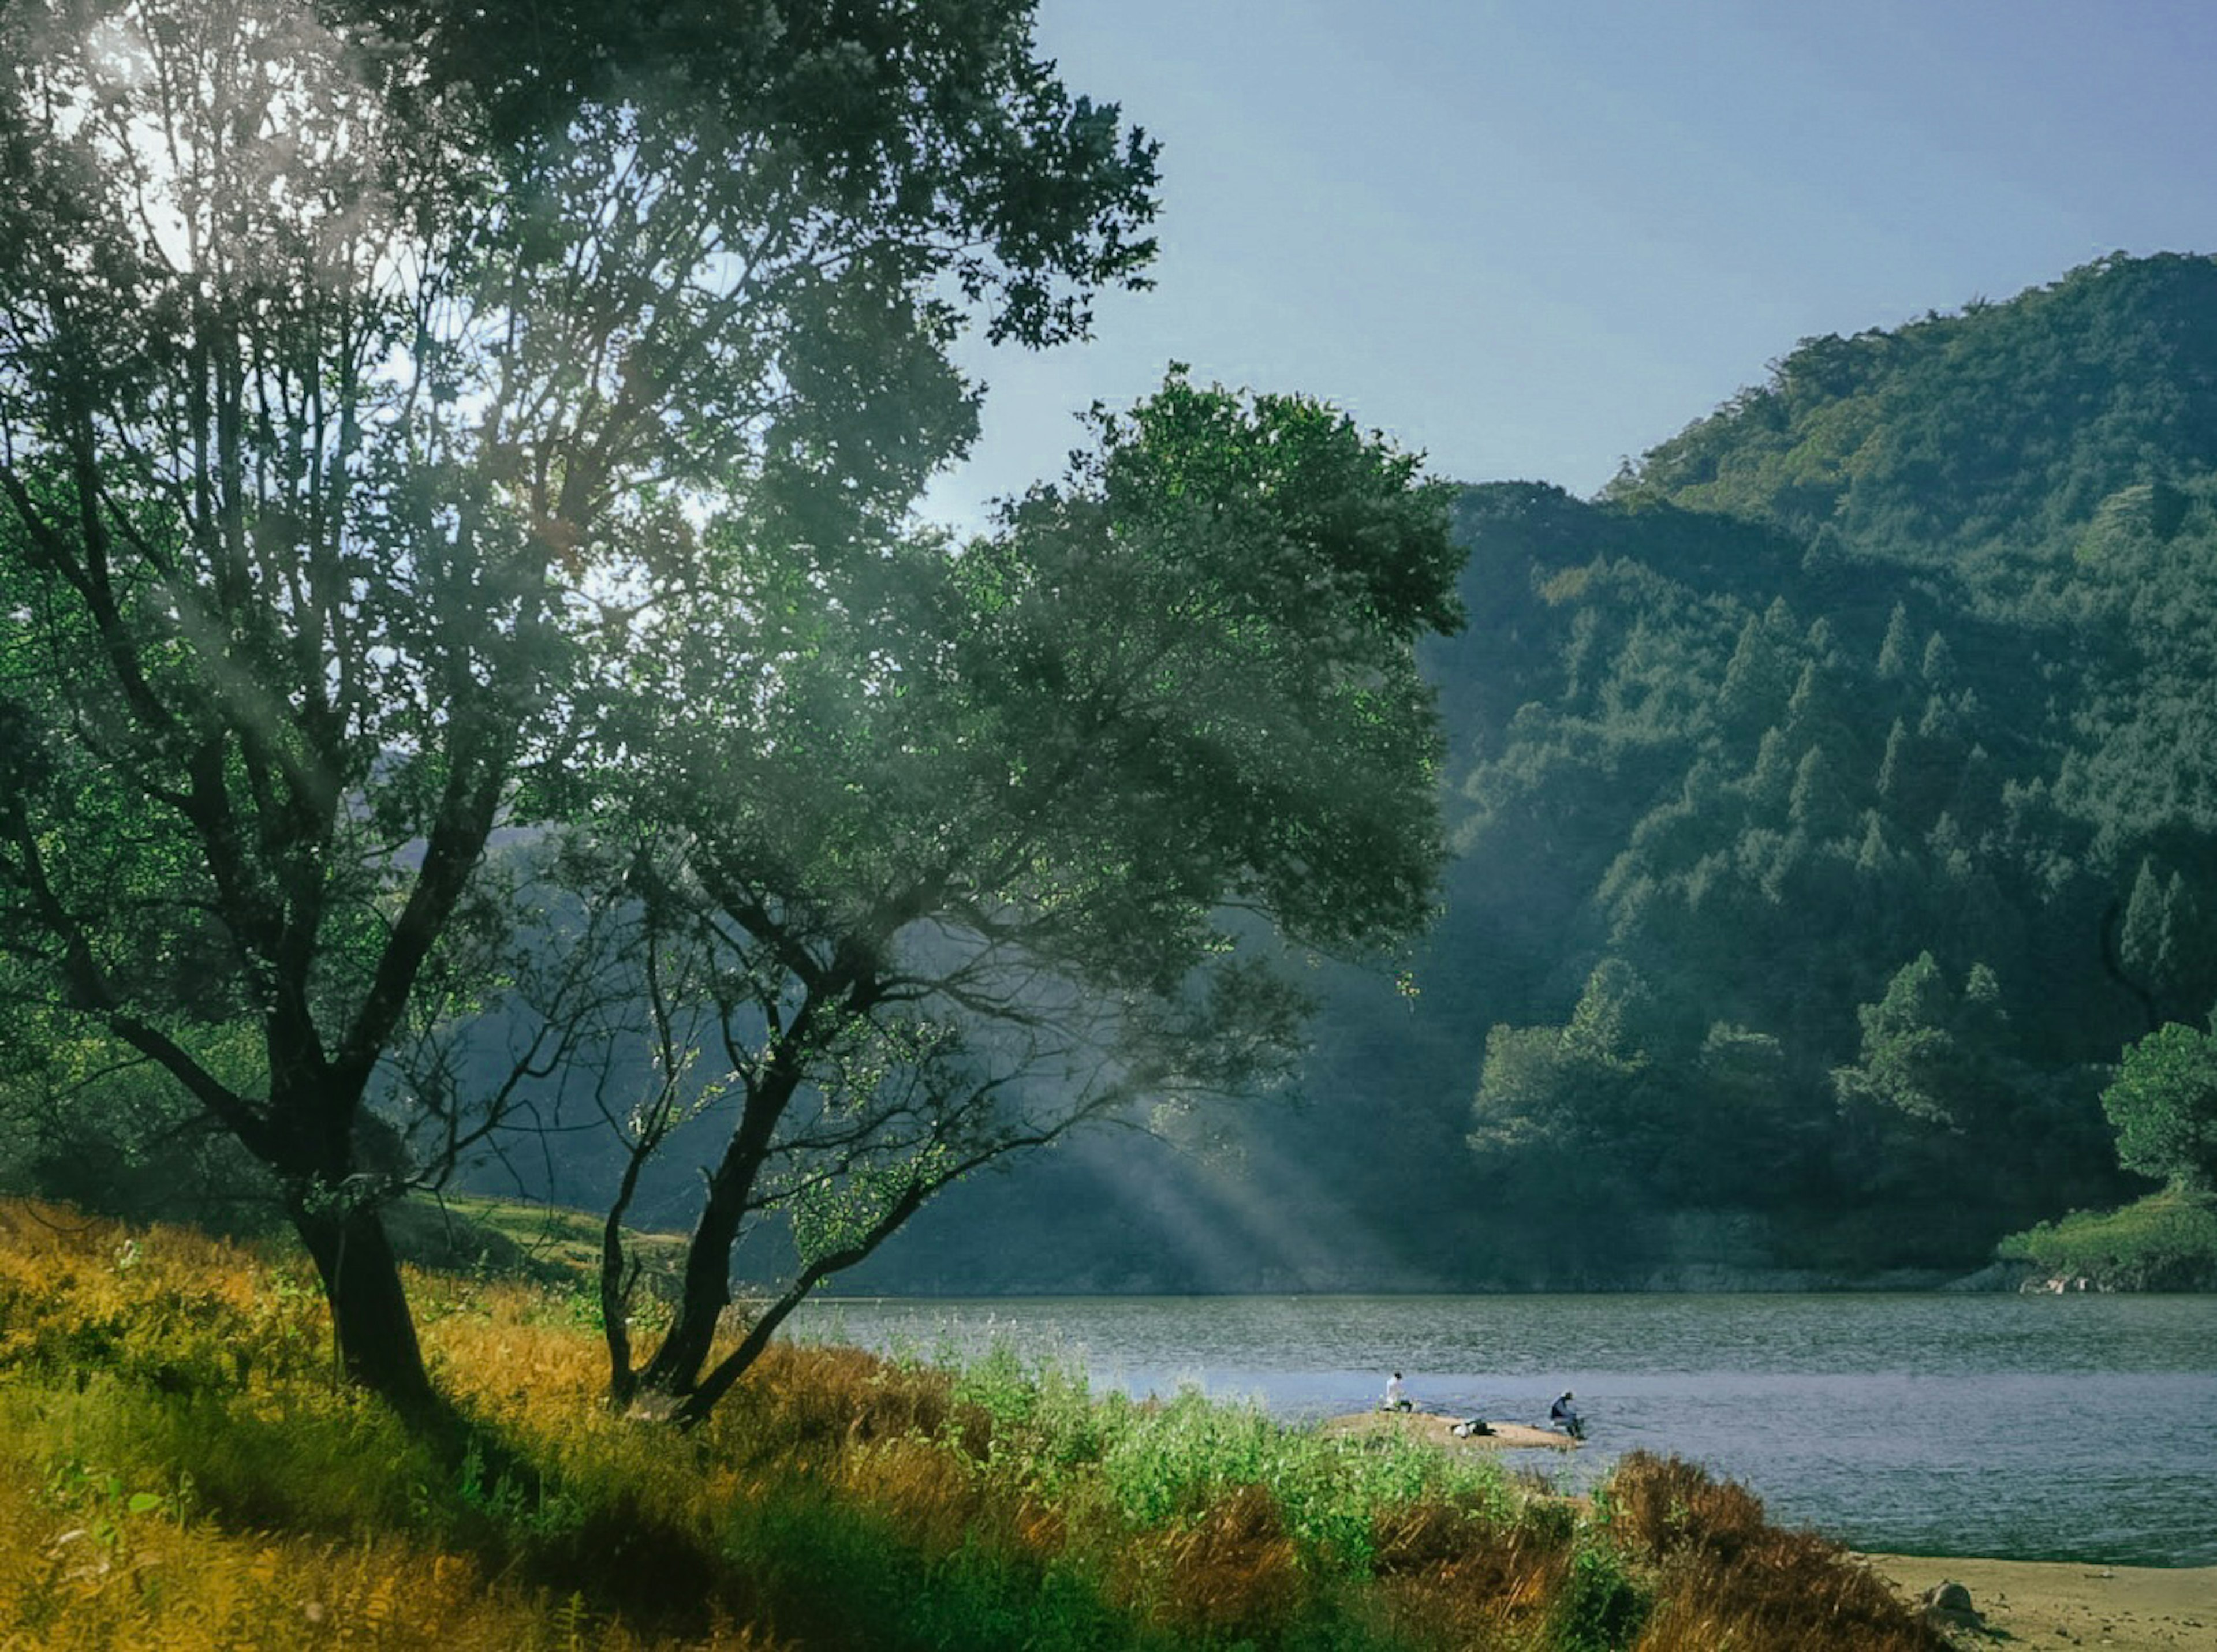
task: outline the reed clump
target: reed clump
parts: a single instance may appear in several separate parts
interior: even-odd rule
[[[1936,1642],[1831,1544],[1767,1526],[1754,1498],[1672,1461],[1635,1458],[1585,1507],[1510,1481],[1494,1464],[1400,1441],[1329,1439],[1191,1392],[1156,1402],[1091,1392],[1082,1368],[997,1349],[979,1359],[884,1359],[849,1348],[778,1344],[707,1424],[689,1433],[609,1410],[590,1305],[559,1287],[454,1274],[414,1279],[427,1353],[454,1408],[448,1426],[409,1427],[337,1381],[322,1298],[303,1268],[176,1229],[128,1230],[53,1205],[0,1200],[0,1647],[218,1649],[401,1648],[814,1652],[818,1649],[1282,1649],[1288,1652],[1444,1649],[1931,1648]]]

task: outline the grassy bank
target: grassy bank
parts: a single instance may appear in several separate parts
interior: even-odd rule
[[[1767,1526],[1756,1499],[1680,1463],[1634,1457],[1589,1504],[1573,1505],[1474,1462],[1410,1444],[1330,1439],[1190,1395],[1158,1405],[1090,1393],[1081,1373],[996,1353],[964,1367],[886,1361],[851,1349],[778,1347],[709,1425],[689,1436],[608,1414],[598,1402],[602,1354],[584,1298],[562,1289],[458,1276],[417,1276],[427,1350],[458,1414],[450,1431],[419,1436],[332,1381],[327,1319],[305,1272],[176,1229],[131,1231],[53,1206],[0,1204],[0,1647],[103,1648],[776,1649],[1411,1649],[1933,1648],[1942,1645],[1835,1545]]]
[[[2044,1224],[2002,1241],[1996,1252],[2001,1261],[2031,1264],[2045,1278],[2067,1287],[2083,1280],[2087,1288],[2139,1291],[2217,1291],[2217,1197],[2171,1187],[2112,1212],[2076,1212],[2054,1224]]]
[[[559,1206],[449,1192],[436,1197],[418,1193],[389,1208],[386,1225],[396,1251],[404,1260],[435,1272],[502,1275],[589,1292],[596,1291],[602,1265],[602,1220],[600,1215]],[[682,1272],[685,1241],[683,1236],[626,1230],[627,1254],[640,1267],[642,1283],[649,1291],[672,1290]]]

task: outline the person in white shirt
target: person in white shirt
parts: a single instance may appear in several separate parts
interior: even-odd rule
[[[1406,1396],[1402,1372],[1397,1371],[1393,1373],[1386,1389],[1384,1404],[1386,1409],[1394,1410],[1409,1410],[1412,1404]]]

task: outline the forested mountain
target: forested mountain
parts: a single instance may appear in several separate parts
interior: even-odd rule
[[[1331,971],[1306,1111],[1261,1115],[1226,1170],[1152,1167],[1136,1194],[1069,1163],[942,1212],[928,1242],[880,1276],[950,1285],[969,1271],[1008,1284],[1581,1284],[1775,1267],[1851,1276],[1976,1267],[2004,1230],[2145,1187],[2121,1174],[2097,1097],[2122,1045],[2167,1020],[2202,1020],[2217,994],[2217,262],[2174,256],[2106,259],[2018,298],[1881,331],[1802,342],[1757,386],[1654,449],[1591,502],[1531,483],[1471,487],[1460,502],[1468,631],[1431,649],[1451,752],[1445,778],[1456,858],[1442,917],[1416,962],[1413,1000]],[[1164,1236],[1164,1208],[1185,1208],[1199,1243]]]

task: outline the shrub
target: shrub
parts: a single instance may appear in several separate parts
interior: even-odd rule
[[[2161,1291],[2217,1289],[2217,1198],[2174,1188],[2158,1192],[2112,1213],[2075,1213],[2053,1224],[2044,1223],[2001,1241],[1996,1253],[2003,1261],[2029,1262],[2052,1277],[2087,1279],[2100,1288]]]
[[[1554,1645],[1565,1652],[1619,1652],[1629,1646],[1646,1618],[1649,1595],[1629,1576],[1621,1555],[1604,1543],[1580,1546],[1574,1552],[1550,1621]]]
[[[1840,1648],[1862,1652],[1945,1652],[1948,1641],[1906,1609],[1887,1585],[1835,1544],[1811,1533],[1781,1530],[1764,1522],[1761,1501],[1737,1484],[1716,1482],[1704,1470],[1679,1459],[1636,1452],[1620,1461],[1603,1489],[1609,1534],[1635,1556],[1652,1563],[1655,1581],[1652,1611],[1639,1643],[1640,1652],[1709,1652],[1732,1645],[1780,1649]]]

